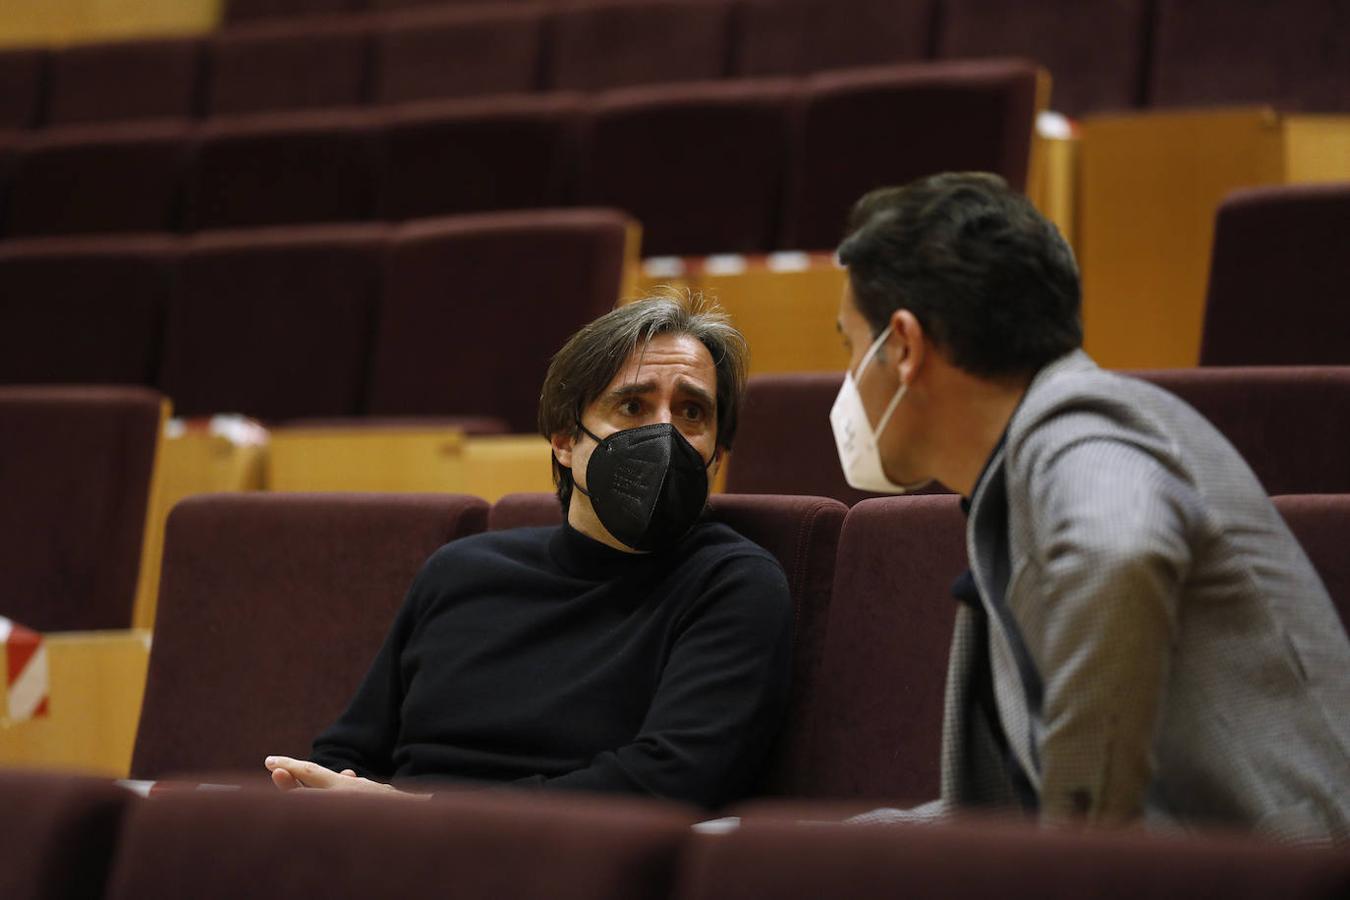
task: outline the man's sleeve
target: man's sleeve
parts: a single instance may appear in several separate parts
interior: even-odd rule
[[[1033,468],[1029,489],[1036,552],[1045,583],[1036,587],[1039,605],[1018,615],[1039,650],[1038,662],[1044,684],[1040,754],[1042,816],[1048,819],[1077,817],[1099,822],[1124,822],[1141,816],[1154,769],[1153,749],[1176,640],[1180,589],[1190,565],[1193,534],[1203,516],[1194,489],[1150,451],[1127,440],[1100,438],[1075,443]]]
[[[417,622],[419,585],[425,580],[419,575],[395,619],[375,659],[346,709],[336,722],[315,738],[310,760],[335,771],[353,769],[359,776],[387,782],[393,771],[392,755],[399,732],[401,707],[405,691],[399,663]]]
[[[546,787],[650,794],[715,807],[744,794],[750,787],[780,726],[787,705],[791,650],[792,609],[785,576],[776,562],[758,556],[728,560],[712,578],[707,590],[690,609],[671,650],[655,696],[640,731],[629,744],[597,755],[585,768],[557,777],[532,776],[518,783]]]

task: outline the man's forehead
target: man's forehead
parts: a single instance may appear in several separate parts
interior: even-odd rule
[[[716,371],[710,353],[702,342],[688,335],[659,335],[650,340],[638,343],[604,391],[608,393],[627,386],[644,385],[651,389],[673,378],[677,385],[689,385],[710,390],[716,387]]]

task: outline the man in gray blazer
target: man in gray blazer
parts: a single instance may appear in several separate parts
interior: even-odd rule
[[[1350,839],[1350,642],[1320,579],[1243,459],[1201,415],[1159,388],[1101,370],[1082,350],[1078,275],[1071,252],[1053,226],[994,175],[946,174],[871,193],[857,204],[839,255],[849,274],[838,321],[852,364],[830,416],[845,473],[854,488],[898,493],[934,478],[968,498],[967,550],[972,572],[955,588],[961,603],[949,663],[943,743],[941,808],[1018,805],[1045,820],[1232,825],[1296,840]],[[914,816],[881,810],[873,819]]]

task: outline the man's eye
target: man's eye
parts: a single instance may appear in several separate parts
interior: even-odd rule
[[[690,404],[685,407],[684,414],[689,420],[696,421],[702,420],[705,414],[703,407],[697,404]]]
[[[639,413],[641,408],[639,401],[635,399],[630,399],[623,402],[620,407],[621,412],[627,415],[635,415]]]

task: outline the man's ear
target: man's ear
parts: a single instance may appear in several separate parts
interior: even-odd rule
[[[927,338],[922,325],[912,312],[904,308],[895,310],[890,319],[891,334],[886,344],[890,364],[897,369],[899,379],[902,384],[909,385],[920,372],[926,358]]]
[[[572,464],[572,454],[576,439],[576,435],[563,432],[556,432],[550,440],[554,457],[561,466],[571,469]]]

